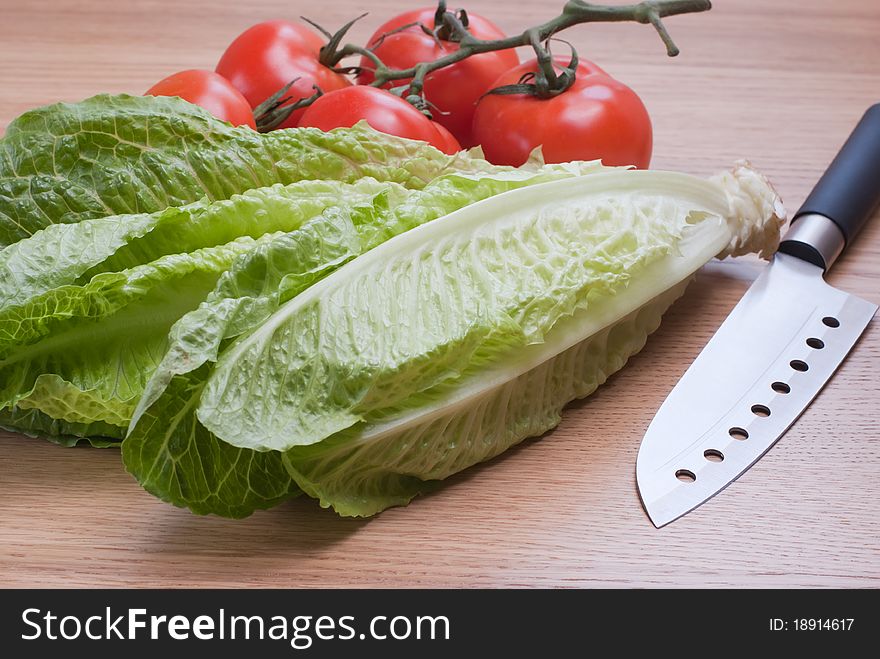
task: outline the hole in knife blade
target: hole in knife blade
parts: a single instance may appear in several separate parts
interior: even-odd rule
[[[783,382],[777,381],[772,383],[771,388],[776,392],[782,394],[786,394],[790,393],[791,389],[789,385]]]
[[[730,436],[735,439],[740,441],[748,439],[749,433],[745,429],[737,427],[731,427],[729,431]]]
[[[829,316],[823,318],[822,321],[825,325],[832,328],[836,328],[840,326],[840,323],[838,319],[834,317]]]
[[[722,452],[718,450],[714,449],[708,449],[704,451],[704,456],[708,461],[717,463],[724,461],[724,456]]]
[[[769,417],[771,413],[770,409],[766,405],[756,404],[751,407],[751,411],[757,416],[762,417]]]
[[[790,364],[791,368],[797,371],[802,372],[806,372],[809,368],[808,364],[801,360],[791,360]]]
[[[806,344],[810,347],[814,349],[821,349],[825,346],[824,342],[820,339],[813,337],[806,339]]]
[[[681,481],[685,483],[691,483],[695,482],[696,478],[695,474],[689,470],[685,469],[680,469],[675,472],[676,478]]]

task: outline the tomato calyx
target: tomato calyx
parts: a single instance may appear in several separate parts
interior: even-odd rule
[[[570,88],[575,82],[579,63],[579,59],[576,49],[567,41],[556,39],[568,45],[571,52],[570,63],[561,67],[556,59],[555,61],[546,42],[543,47],[539,44],[533,44],[537,56],[538,66],[538,71],[525,73],[516,84],[504,85],[488,90],[485,95],[516,95],[525,94],[541,99],[551,98],[560,95]]]
[[[468,29],[470,25],[470,18],[464,8],[451,11],[447,9],[446,0],[439,0],[437,9],[434,15],[434,27],[432,28],[420,21],[406,23],[384,33],[377,38],[373,39],[369,49],[374,51],[389,37],[417,26],[423,33],[433,38],[438,44],[443,41],[456,43],[460,43],[464,38],[471,36]]]
[[[302,78],[295,78],[254,108],[253,112],[257,130],[264,133],[276,129],[296,110],[309,106],[324,93],[317,85],[311,85],[314,92],[310,97],[301,98],[292,104],[284,105],[293,99],[293,95],[285,96],[293,85]]]
[[[355,73],[359,67],[349,67],[337,68],[337,65],[343,57],[347,56],[346,48],[343,44],[343,40],[345,36],[354,24],[368,15],[368,13],[364,13],[359,16],[351,20],[340,28],[334,33],[332,33],[321,25],[314,21],[306,17],[300,16],[301,20],[307,23],[316,29],[328,39],[327,43],[320,49],[318,59],[319,63],[333,70],[338,73]]]
[[[422,29],[439,41],[461,42],[463,37],[468,35],[469,18],[466,10],[462,8],[455,11],[449,11],[447,8],[446,0],[439,0],[437,9],[435,13],[434,20],[435,29],[431,30],[422,24]]]
[[[483,95],[475,110],[473,128],[475,141],[482,146],[484,155],[493,164],[518,166],[526,162],[534,149],[541,145],[544,161],[548,163],[601,159],[604,165],[615,166],[633,165],[641,169],[649,167],[653,144],[653,130],[647,109],[635,91],[613,77],[593,62],[581,59],[578,66],[576,81],[566,92],[551,98],[542,99],[526,95]],[[515,84],[527,73],[540,69],[537,59],[532,59],[508,71],[495,81],[494,87]],[[557,67],[564,67],[568,62],[568,57],[557,57]]]
[[[432,106],[435,110],[437,108],[429,103],[423,94],[410,93],[404,97],[401,92],[400,96],[428,118],[433,119]],[[404,92],[410,89],[407,87],[397,87]],[[391,93],[395,93],[395,89],[391,89]]]

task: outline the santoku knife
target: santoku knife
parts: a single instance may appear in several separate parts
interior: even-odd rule
[[[847,355],[876,312],[878,306],[827,285],[822,276],[867,221],[880,201],[880,103],[869,109],[796,215],[771,263],[755,281],[663,403],[647,430],[639,451],[636,470],[639,492],[649,517],[658,528],[691,511],[734,481],[772,447],[815,397]]]

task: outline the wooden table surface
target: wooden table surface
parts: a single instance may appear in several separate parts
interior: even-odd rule
[[[198,517],[152,498],[123,470],[117,450],[65,449],[12,434],[0,434],[0,586],[453,586],[845,586],[880,586],[880,429],[880,327],[876,318],[834,379],[780,443],[741,479],[697,511],[658,531],[650,524],[639,503],[633,471],[640,440],[656,409],[758,271],[758,264],[708,266],[638,357],[587,401],[572,405],[557,430],[450,480],[439,492],[365,521],[342,519],[304,497],[242,521]],[[880,3],[872,0],[719,0],[710,13],[672,18],[667,23],[683,54],[670,60],[650,27],[631,24],[580,26],[565,33],[584,57],[593,59],[640,92],[655,121],[655,167],[708,175],[745,156],[772,178],[790,209],[795,210],[867,106],[880,100]],[[2,0],[0,27],[0,129],[25,109],[60,99],[75,100],[103,91],[139,93],[175,69],[212,68],[227,42],[258,20],[306,14],[332,27],[360,13],[363,4],[349,0],[316,6],[303,0],[257,0],[247,3],[156,0],[134,3],[111,0]],[[830,283],[880,303],[880,221],[875,221],[829,275]],[[506,30],[520,29],[555,14],[563,0],[515,3],[499,0],[468,0],[467,7],[492,17]],[[352,33],[360,41],[386,17],[412,6],[402,0],[373,0],[370,15]]]

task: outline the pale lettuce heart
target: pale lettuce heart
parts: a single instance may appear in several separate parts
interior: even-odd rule
[[[286,303],[249,336],[241,339],[221,356],[204,389],[197,413],[202,424],[217,436],[233,445],[259,450],[281,450],[310,445],[389,411],[407,407],[415,396],[463,378],[466,373],[511,360],[533,344],[545,342],[547,333],[568,317],[587,312],[604,299],[625,299],[624,291],[654,264],[675,255],[696,234],[701,248],[691,260],[691,272],[714,255],[723,252],[738,234],[727,214],[731,203],[722,185],[680,174],[645,171],[614,171],[522,189],[481,202],[400,235],[356,259]],[[765,229],[766,217],[739,219]]]
[[[285,466],[303,491],[343,516],[369,516],[394,505],[403,505],[444,478],[478,462],[492,458],[527,437],[540,435],[557,425],[566,402],[589,395],[643,346],[647,337],[659,324],[662,313],[684,290],[696,268],[711,256],[757,251],[769,255],[775,248],[784,210],[766,180],[743,166],[714,179],[728,200],[729,216],[691,215],[674,250],[644,267],[615,296],[593,298],[589,304],[562,319],[539,340],[486,367],[468,370],[455,379],[411,397],[394,410],[385,411],[317,443],[293,447],[284,453]]]

